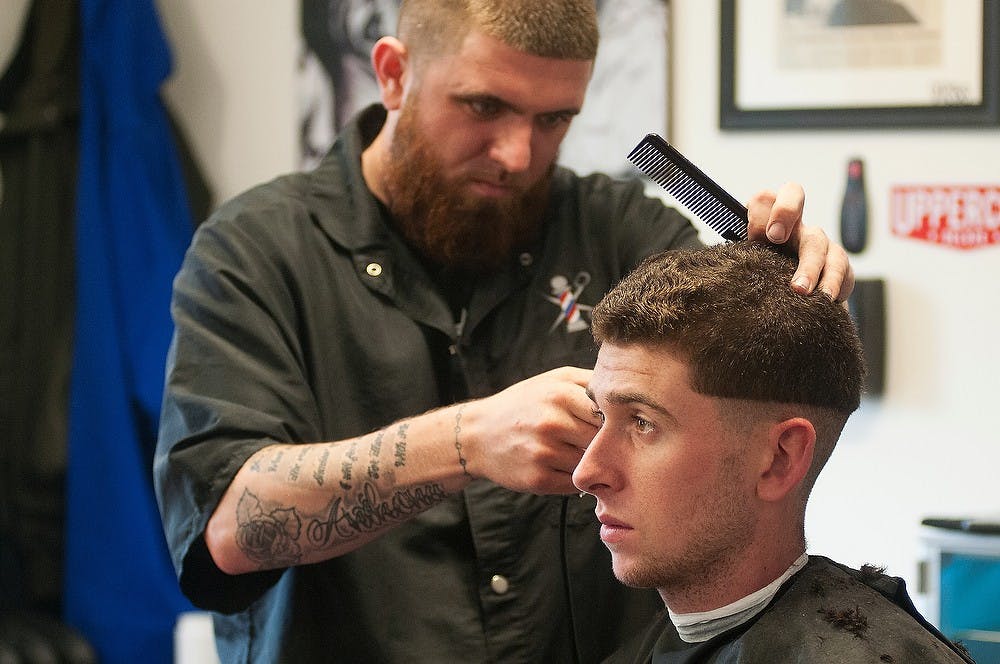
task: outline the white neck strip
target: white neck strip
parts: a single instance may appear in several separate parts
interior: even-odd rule
[[[706,641],[748,620],[761,611],[776,593],[783,583],[805,566],[808,561],[808,555],[804,552],[783,574],[766,586],[730,604],[710,611],[681,614],[668,610],[668,614],[680,637],[684,642],[693,643]]]

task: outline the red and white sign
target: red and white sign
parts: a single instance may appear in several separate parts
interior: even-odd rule
[[[963,249],[969,249],[994,244],[1000,244],[1000,185],[908,185],[893,187],[891,193],[891,228],[894,235],[918,239]]]

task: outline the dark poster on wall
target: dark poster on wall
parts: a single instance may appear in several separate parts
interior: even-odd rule
[[[602,41],[583,112],[575,120],[562,148],[560,162],[582,173],[600,171],[627,178],[639,175],[625,157],[646,132],[668,135],[668,3],[664,0],[596,0]],[[382,35],[394,33],[400,0],[302,0],[301,23],[303,50],[299,64],[299,128],[301,164],[307,168],[316,165],[332,144],[337,132],[358,110],[378,100],[378,89],[369,61],[371,48]]]

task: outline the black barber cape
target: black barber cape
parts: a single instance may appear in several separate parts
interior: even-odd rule
[[[887,576],[873,569],[855,570],[820,556],[811,556],[807,566],[783,585],[767,607],[751,620],[704,642],[688,643],[681,640],[665,609],[644,633],[606,660],[607,664],[772,664],[795,663],[824,664],[960,664],[974,661],[950,642],[918,613],[908,595],[902,579]]]

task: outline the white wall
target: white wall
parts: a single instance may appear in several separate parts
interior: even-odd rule
[[[815,491],[808,517],[810,549],[850,564],[878,563],[914,583],[919,556],[918,523],[926,515],[1000,515],[1000,434],[994,418],[1000,395],[1000,247],[961,251],[894,237],[888,233],[888,193],[893,183],[1000,183],[1000,129],[914,131],[861,130],[720,132],[718,127],[718,2],[702,0],[672,0],[672,142],[742,200],[757,190],[795,179],[807,189],[807,219],[835,238],[847,160],[856,155],[865,159],[871,226],[868,249],[852,260],[859,276],[885,278],[888,289],[888,350],[886,395],[879,400],[867,400],[851,422]],[[298,52],[296,1],[160,0],[161,12],[176,53],[177,75],[168,87],[169,102],[177,109],[220,199],[295,166],[295,63]],[[637,140],[646,131],[636,126]]]
[[[867,250],[851,259],[858,276],[886,279],[888,304],[887,375],[885,396],[866,400],[850,422],[814,493],[806,521],[811,550],[854,565],[873,561],[913,583],[919,554],[918,525],[923,516],[987,514],[1000,518],[1000,438],[995,411],[1000,397],[1000,246],[963,251],[900,238],[889,234],[889,192],[892,184],[1000,184],[1000,128],[957,130],[856,130],[723,132],[718,129],[719,3],[700,0],[672,0],[673,92],[672,139],[681,150],[743,200],[759,189],[792,180],[802,183],[807,193],[806,218],[838,239],[839,211],[849,157],[864,158],[871,230]]]
[[[161,20],[173,50],[174,72],[165,89],[167,100],[182,125],[218,201],[222,201],[251,186],[293,169],[297,163],[297,107],[295,73],[300,44],[297,0],[158,0]]]

